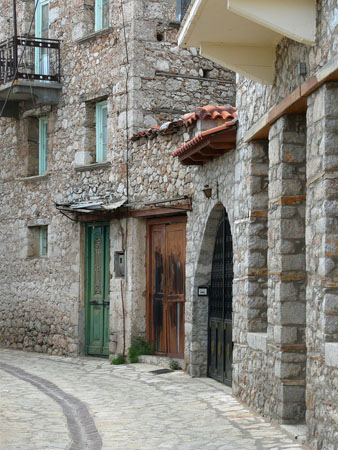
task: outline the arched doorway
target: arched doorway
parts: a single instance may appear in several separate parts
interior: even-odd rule
[[[208,329],[208,376],[209,376],[228,385],[232,384],[232,351],[233,347],[232,340],[232,295],[233,273],[233,251],[231,230],[227,214],[224,208],[222,214],[218,228],[213,254],[211,277],[211,282],[209,294]]]

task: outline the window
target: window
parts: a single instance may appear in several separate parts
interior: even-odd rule
[[[98,31],[105,28],[108,28],[109,24],[109,0],[95,0],[95,31]]]
[[[178,22],[182,22],[185,15],[188,9],[191,2],[191,0],[176,0],[176,19]]]
[[[28,149],[27,156],[27,170],[25,176],[32,177],[30,176],[44,175],[47,171],[47,159],[48,137],[47,127],[48,123],[48,117],[30,117],[25,120],[25,128],[26,144]]]
[[[48,144],[47,123],[48,125],[47,117],[40,117],[39,120],[39,161],[38,174],[41,175],[46,173],[47,171],[47,150]]]
[[[41,226],[31,226],[28,228],[29,236],[28,234],[29,240],[29,244],[28,257],[35,258],[44,258],[48,257],[48,225],[43,225]]]
[[[107,150],[107,100],[96,104],[96,162],[103,162],[106,160]]]
[[[80,150],[75,153],[75,166],[76,168],[97,163],[107,163],[107,155],[108,147],[107,143],[108,133],[107,124],[108,120],[107,105],[106,97],[103,96],[96,99],[92,99],[85,102],[85,115],[83,124],[84,128],[83,144]]]
[[[43,39],[48,39],[49,35],[49,0],[40,0],[36,7],[35,30],[35,37]],[[48,75],[49,73],[49,56],[47,48],[37,48],[35,52],[35,71],[37,74]]]
[[[46,226],[43,226],[39,227],[39,256],[42,257],[47,257],[48,255],[48,227]]]

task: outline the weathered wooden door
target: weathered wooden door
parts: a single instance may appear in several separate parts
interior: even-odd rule
[[[86,226],[86,326],[86,344],[85,353],[89,355],[104,356],[109,356],[109,226],[104,224],[91,224]]]
[[[213,255],[211,281],[209,296],[208,364],[208,375],[226,384],[231,385],[232,379],[232,295],[233,271],[233,254],[231,230],[226,211],[224,209],[218,230]]]
[[[147,276],[147,331],[148,339],[153,345],[156,353],[173,357],[184,358],[184,317],[185,295],[185,272],[186,220],[183,216],[178,218],[154,219],[149,221],[147,233],[148,241]]]

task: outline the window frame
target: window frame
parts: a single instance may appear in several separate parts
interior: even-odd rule
[[[35,37],[42,39],[47,37],[43,35],[44,30],[42,29],[43,21],[43,8],[47,6],[48,10],[48,26],[46,30],[49,38],[49,28],[50,24],[49,17],[49,0],[36,0],[34,4],[37,4],[36,8],[35,19]],[[47,49],[35,48],[35,72],[38,74],[49,75],[49,54]]]
[[[39,227],[39,257],[42,258],[47,258],[48,256],[48,226],[46,225]]]
[[[108,22],[107,26],[103,26],[104,22],[103,13],[104,7],[103,9],[104,4],[108,3],[108,16],[109,14],[109,0],[95,0],[95,26],[94,28],[95,32],[105,29],[109,27],[109,16],[108,18]]]
[[[47,167],[48,145],[48,118],[45,116],[39,118],[39,130],[38,132],[39,160],[38,175],[42,175],[47,173]]]
[[[105,162],[107,158],[107,147],[108,125],[107,123],[108,119],[108,108],[107,99],[96,104],[95,112],[96,120],[96,162],[99,163]],[[104,131],[104,113],[106,116],[106,142],[104,142],[103,129]]]

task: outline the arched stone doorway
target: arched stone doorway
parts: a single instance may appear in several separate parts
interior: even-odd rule
[[[233,251],[231,230],[226,210],[224,207],[222,213],[218,227],[213,253],[211,273],[211,282],[209,290],[208,325],[208,376],[216,379],[226,384],[231,385],[232,381],[232,296],[233,270]]]
[[[186,341],[189,354],[189,373],[193,376],[203,376],[212,375],[209,370],[209,364],[210,362],[208,358],[210,344],[210,332],[209,308],[210,288],[207,297],[198,295],[198,287],[202,286],[206,286],[210,287],[212,279],[213,259],[217,236],[222,223],[227,223],[227,231],[230,232],[230,227],[227,213],[222,203],[217,203],[211,210],[205,223],[202,233],[198,260],[195,268],[187,268],[193,272],[192,284],[189,287],[189,277],[187,285],[189,290],[191,286],[192,292],[191,312],[189,311],[187,317],[191,318],[191,322],[187,321],[187,329],[191,328],[191,333],[186,334]],[[223,382],[223,378],[216,378]],[[228,332],[231,336],[231,327]],[[196,236],[193,243],[196,244]],[[226,350],[226,344],[222,347]],[[230,348],[232,352],[232,341]],[[229,211],[231,217],[232,210]]]

